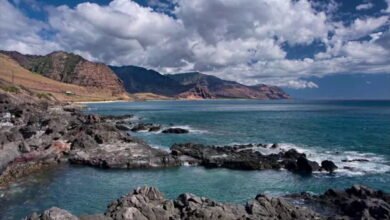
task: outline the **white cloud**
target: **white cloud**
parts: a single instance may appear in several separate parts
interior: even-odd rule
[[[364,3],[357,6],[356,5],[356,10],[367,10],[372,8],[375,6],[370,2],[366,3]]]
[[[385,0],[387,4],[387,9],[384,11],[390,13],[390,0]]]
[[[149,5],[159,5],[158,11],[142,6],[131,0],[114,0],[104,6],[93,3],[82,3],[73,8],[62,6],[49,9],[48,24],[28,18],[6,0],[0,0],[0,49],[17,50],[26,53],[46,53],[58,48],[80,54],[89,59],[116,65],[139,65],[157,69],[164,72],[200,71],[249,84],[268,83],[298,88],[316,88],[315,84],[298,79],[303,77],[342,73],[390,73],[390,51],[388,26],[389,16],[384,14],[374,17],[359,17],[349,24],[334,22],[332,17],[339,6],[333,1],[323,6],[313,1],[301,0],[175,0],[175,9],[168,14],[161,12],[170,8],[157,0],[150,0]],[[287,59],[287,54],[282,45],[309,45],[314,42],[320,42],[326,46],[326,51],[315,54],[314,58],[295,60]],[[39,33],[46,29],[56,32],[52,39],[43,39]],[[366,37],[371,39],[360,40]]]
[[[54,42],[48,42],[40,37],[39,32],[40,32],[47,28],[45,23],[34,20],[28,18],[10,3],[6,0],[0,0],[0,48],[6,50],[16,50],[24,53],[33,54],[42,54],[50,52],[56,49],[58,49],[58,45]]]

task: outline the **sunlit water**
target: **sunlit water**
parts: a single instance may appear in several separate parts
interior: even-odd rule
[[[367,185],[390,192],[390,101],[312,101],[308,102],[292,101],[274,101],[270,102],[243,100],[214,100],[212,101],[169,101],[93,104],[88,105],[88,112],[102,114],[135,114],[139,120],[161,124],[166,127],[183,127],[189,129],[191,133],[182,135],[155,133],[143,133],[131,134],[144,138],[151,146],[168,149],[173,143],[193,142],[220,145],[226,145],[236,143],[279,143],[282,148],[295,148],[307,154],[310,159],[320,162],[325,159],[331,159],[341,168],[333,175],[316,173],[310,177],[299,176],[285,171],[237,171],[222,169],[206,169],[198,167],[185,167],[169,169],[145,170],[104,170],[75,166],[67,166],[42,174],[37,174],[9,188],[0,190],[0,219],[18,219],[33,211],[38,211],[54,206],[65,208],[76,214],[87,214],[103,212],[110,201],[129,192],[137,186],[148,185],[156,186],[170,198],[174,198],[182,192],[190,192],[222,201],[242,203],[260,193],[276,195],[305,191],[320,193],[331,187],[344,188],[356,183]],[[341,162],[347,159],[368,159],[370,162]]]

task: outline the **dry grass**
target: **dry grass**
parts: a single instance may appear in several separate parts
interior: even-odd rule
[[[94,88],[86,87],[70,84],[59,82],[29,71],[20,66],[18,63],[7,56],[0,54],[0,80],[3,80],[15,86],[20,86],[37,94],[41,97],[51,96],[60,101],[101,101],[124,100],[129,100],[131,99],[126,93],[119,96],[112,96],[111,91]],[[68,90],[72,94],[65,94]]]
[[[172,98],[156,94],[152,93],[133,93],[135,94],[131,94],[132,98],[133,98],[138,101],[151,100],[168,100],[172,99]]]

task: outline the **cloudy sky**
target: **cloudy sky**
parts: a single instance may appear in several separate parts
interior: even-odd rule
[[[35,0],[0,0],[0,49],[17,51],[30,54],[45,54],[57,50],[63,50],[79,54],[88,59],[107,63],[113,65],[137,65],[155,69],[165,73],[189,71],[198,71],[247,84],[267,83],[297,89],[320,89],[323,79],[364,76],[359,83],[372,86],[371,78],[380,76],[390,84],[390,32],[389,28],[390,0],[258,0],[110,0],[90,1],[62,0],[39,1]],[[390,89],[385,91],[390,98]]]

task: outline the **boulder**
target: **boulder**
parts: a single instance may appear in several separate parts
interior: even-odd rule
[[[304,157],[302,156],[297,159],[297,169],[294,171],[306,174],[313,173],[311,172],[317,171],[321,168],[320,167],[318,163],[313,161],[308,160],[306,157]]]
[[[333,162],[329,160],[325,160],[321,162],[321,167],[322,169],[327,171],[331,173],[338,168],[334,163],[335,162]]]

